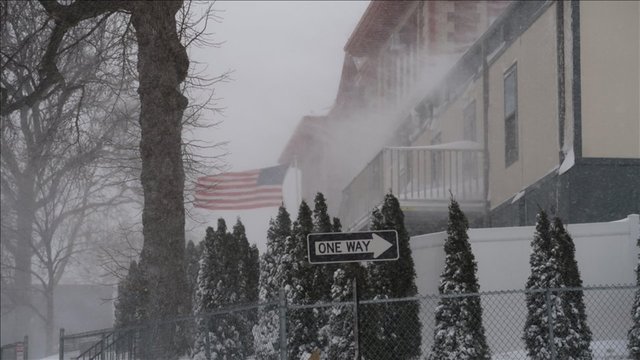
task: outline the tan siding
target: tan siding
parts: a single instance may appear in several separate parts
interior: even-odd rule
[[[640,32],[639,28],[640,2],[634,1],[610,1],[608,2],[581,2],[581,59],[582,89],[582,151],[584,157],[605,157],[636,158],[640,157],[640,89],[640,69]]]
[[[429,145],[431,144],[431,140],[433,136],[434,132],[430,129],[427,128],[419,135],[414,142],[412,142],[411,146],[420,146]]]
[[[559,157],[557,107],[557,90],[555,12],[555,5],[551,5],[544,14],[493,63],[489,70],[490,96],[489,119],[490,181],[490,199],[492,208],[507,200],[524,188],[544,176],[557,165]],[[519,157],[518,161],[505,168],[504,110],[503,105],[503,74],[517,62]]]
[[[440,142],[445,143],[463,140],[463,116],[465,107],[475,100],[476,104],[476,121],[477,137],[476,141],[483,144],[483,137],[482,84],[481,77],[474,81],[470,82],[462,94],[452,101],[444,106],[444,110],[439,114],[434,115],[434,126],[425,130],[418,138],[411,143],[411,146],[416,146],[431,145],[431,139],[436,135],[440,133],[442,137]]]
[[[442,142],[445,143],[462,140],[463,138],[463,118],[464,110],[474,99],[476,102],[476,119],[479,136],[481,133],[481,123],[480,123],[482,112],[481,81],[477,82],[469,85],[469,86],[464,93],[455,100],[442,115]]]

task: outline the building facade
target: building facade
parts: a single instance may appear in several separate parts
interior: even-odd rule
[[[611,221],[640,211],[640,2],[547,2],[372,2],[346,44],[343,71],[335,106],[326,116],[312,120],[303,119],[280,158],[283,163],[295,157],[302,172],[303,197],[310,200],[317,190],[326,194],[332,212],[338,214],[346,228],[354,230],[366,227],[369,213],[389,190],[400,199],[412,234],[438,231],[445,225],[448,200],[453,194],[476,226],[510,226],[534,224],[537,211],[543,208],[571,223]]]

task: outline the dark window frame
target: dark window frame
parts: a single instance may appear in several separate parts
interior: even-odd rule
[[[508,167],[519,160],[518,108],[518,94],[517,71],[517,63],[511,66],[504,74],[503,78],[504,110],[505,152],[505,167]],[[513,82],[512,86],[508,85],[509,80]],[[513,87],[513,94],[510,93],[510,87]],[[512,103],[508,101],[509,97],[512,97]]]

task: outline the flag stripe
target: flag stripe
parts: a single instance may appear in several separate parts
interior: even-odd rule
[[[198,180],[216,181],[219,180],[231,178],[237,178],[250,177],[259,175],[260,171],[258,170],[250,170],[252,171],[238,172],[231,172],[222,174],[214,175],[210,175],[199,177]]]
[[[281,187],[259,187],[253,190],[235,191],[215,191],[218,189],[212,190],[196,190],[196,196],[204,198],[214,197],[225,197],[242,196],[264,194],[271,194],[276,193],[280,194],[282,191]]]
[[[203,188],[202,190],[226,190],[247,189],[255,189],[256,187],[255,181],[254,183],[250,184],[249,183],[245,184],[227,185],[219,185],[208,187],[208,186]]]
[[[202,205],[196,204],[195,207],[211,210],[244,210],[261,208],[268,207],[276,207],[281,205],[281,202],[262,202],[260,203],[249,203],[241,205]]]
[[[196,199],[197,203],[206,204],[234,204],[250,202],[269,201],[282,201],[282,195],[275,195],[273,196],[256,196],[237,199],[217,199],[207,200],[201,199],[197,200]]]
[[[282,191],[282,186],[288,165],[282,165],[261,169],[199,177],[196,181],[194,205],[199,208],[214,210],[240,210],[280,206],[283,200]]]
[[[197,183],[203,186],[216,186],[220,184],[234,184],[239,183],[237,184],[246,183],[251,183],[256,184],[257,182],[258,176],[254,176],[256,177],[248,178],[236,178],[224,180],[215,180],[199,179]]]
[[[208,186],[210,185],[204,186],[196,183],[196,190],[210,192],[224,192],[230,190],[234,191],[235,190],[245,192],[251,190],[243,190],[244,188],[263,189],[261,188],[270,189],[278,189],[282,187],[281,185],[258,185],[254,182],[251,187],[247,186],[250,184],[229,184],[223,183],[213,186]]]

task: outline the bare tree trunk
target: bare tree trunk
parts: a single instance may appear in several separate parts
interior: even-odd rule
[[[138,2],[132,16],[138,42],[138,52],[139,92],[141,103],[140,123],[141,127],[141,139],[140,146],[142,162],[141,184],[144,190],[143,226],[144,244],[140,262],[148,274],[150,302],[147,307],[150,320],[157,320],[178,315],[181,309],[181,301],[185,277],[183,265],[185,216],[183,192],[184,186],[184,174],[181,151],[181,123],[183,112],[187,105],[187,99],[181,94],[179,86],[187,74],[189,63],[186,51],[177,37],[175,16],[183,1]],[[165,345],[162,358],[175,358],[170,333],[159,335],[159,343]]]
[[[9,92],[3,85],[1,112],[3,116],[11,114],[24,106],[32,106],[54,87],[64,82],[57,62],[65,35],[82,21],[104,15],[105,20],[111,12],[124,11],[129,13],[136,32],[138,47],[138,57],[139,93],[141,105],[140,119],[141,133],[140,149],[142,164],[141,181],[144,193],[144,206],[142,215],[144,243],[140,263],[148,275],[149,291],[149,302],[146,312],[151,320],[160,320],[176,316],[186,305],[181,304],[186,280],[183,266],[184,242],[184,174],[181,143],[182,117],[188,101],[180,92],[180,86],[188,73],[189,61],[187,54],[178,37],[175,17],[184,1],[107,1],[89,2],[85,1],[63,2],[40,0],[40,4],[48,14],[47,20],[54,19],[53,29],[43,44],[46,50],[38,62],[39,79],[24,95],[22,90]],[[29,266],[22,270],[22,282],[31,284],[30,260],[34,252],[26,246],[16,261]],[[167,351],[153,358],[167,359],[176,358],[171,333],[153,339],[166,347]],[[24,239],[28,227],[31,235],[33,222],[25,222],[20,225],[25,231],[18,242],[29,247],[32,239]]]
[[[54,290],[52,286],[45,288],[46,308],[46,318],[45,322],[46,340],[46,349],[47,353],[52,353],[55,349],[54,343],[55,335],[54,298]]]
[[[15,287],[14,302],[16,306],[17,315],[15,327],[15,332],[21,336],[27,335],[32,316],[32,311],[30,307],[32,304],[32,282],[31,263],[33,254],[32,243],[34,215],[35,202],[34,183],[34,176],[29,176],[28,169],[24,172],[28,174],[22,178],[18,187],[18,199],[16,216],[17,236],[15,256]]]

